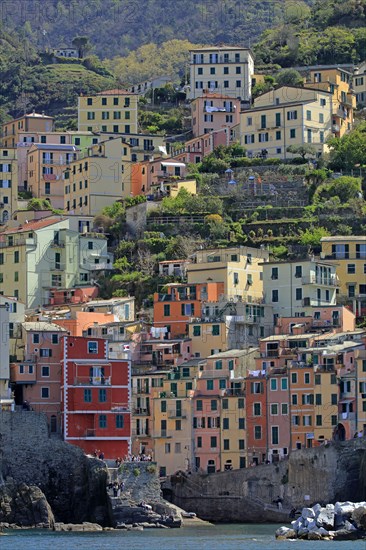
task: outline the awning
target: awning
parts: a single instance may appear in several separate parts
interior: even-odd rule
[[[342,404],[347,404],[351,403],[355,401],[355,397],[354,399],[343,399],[339,400],[339,403]]]
[[[185,163],[173,162],[161,162],[161,165],[164,166],[180,167],[184,167],[186,166]]]
[[[172,348],[174,344],[158,344],[156,347],[160,349],[165,348]]]

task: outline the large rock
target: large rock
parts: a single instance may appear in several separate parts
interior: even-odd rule
[[[315,513],[313,509],[311,508],[303,508],[302,511],[301,515],[304,519],[311,518],[315,518]]]
[[[357,527],[358,528],[366,531],[366,507],[364,506],[359,506],[353,510],[351,518]]]
[[[325,508],[321,508],[317,517],[316,520],[318,527],[323,527],[326,529],[333,529],[334,527],[335,515],[334,510],[334,506],[328,504]]]
[[[55,523],[54,530],[57,531],[63,531],[84,532],[90,532],[101,531],[104,529],[98,524],[88,522],[84,522],[81,524],[73,524]]]
[[[347,501],[348,502],[337,502],[334,507],[336,514],[340,514],[341,515],[345,518],[350,518],[355,508],[355,504],[351,502]]]
[[[359,534],[357,530],[351,531],[344,529],[342,529],[337,531],[332,532],[333,537],[332,535],[333,540],[356,540],[360,538]]]
[[[282,540],[289,539],[293,539],[297,538],[297,534],[296,534],[295,530],[283,526],[283,527],[278,528],[275,533],[275,537],[278,539]]]
[[[52,528],[54,525],[54,517],[50,506],[43,492],[37,487],[28,485],[24,483],[19,484],[15,484],[13,480],[10,480],[0,487],[0,522],[13,523],[23,527],[36,527]]]

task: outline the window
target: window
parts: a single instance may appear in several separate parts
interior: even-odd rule
[[[19,251],[15,251],[14,254],[14,263],[19,263]]]
[[[180,454],[181,452],[181,444],[180,442],[176,442],[175,445],[175,452],[176,454]]]
[[[106,389],[99,389],[99,402],[106,402],[107,400],[107,396]]]
[[[273,378],[270,381],[270,387],[271,391],[277,391],[277,379]]]
[[[271,273],[271,279],[273,280],[277,280],[278,278],[278,269],[277,267],[273,267]]]
[[[47,387],[42,387],[41,390],[41,398],[44,399],[48,399],[49,397],[49,388]]]
[[[297,405],[298,403],[298,399],[297,394],[293,394],[292,397],[292,405]]]
[[[245,418],[239,418],[238,423],[238,427],[239,429],[243,429],[244,431],[245,427]]]
[[[279,300],[279,291],[277,290],[272,290],[272,302],[278,302]]]
[[[244,400],[243,398],[239,398],[238,401],[238,409],[244,409]]]
[[[164,414],[167,410],[167,404],[165,400],[161,401],[161,406],[160,406],[162,414],[163,412]]]
[[[33,342],[33,344],[39,344],[40,340],[40,338],[39,334],[33,334],[32,338]]]
[[[210,447],[212,448],[216,448],[217,446],[217,437],[215,436],[211,436],[210,441]]]
[[[229,428],[229,418],[223,418],[223,428],[224,430],[228,430]]]
[[[230,441],[229,439],[225,439],[223,440],[224,446],[224,450],[230,450]]]
[[[95,118],[95,113],[93,112],[87,112],[87,120],[94,120]]]
[[[226,380],[224,379],[220,379],[219,382],[219,389],[226,389]]]
[[[59,342],[59,338],[57,334],[52,334],[52,337],[51,338],[52,344],[57,345]]]
[[[197,337],[201,336],[201,326],[197,325],[194,325],[193,328],[193,336]]]
[[[202,411],[203,409],[203,404],[202,400],[197,400],[196,403],[196,410],[198,411]]]
[[[296,138],[296,129],[290,129],[290,138],[292,139]]]
[[[287,112],[287,120],[296,120],[297,118],[297,111],[295,110],[296,111],[291,111]]]
[[[292,373],[291,374],[291,380],[292,384],[297,384],[297,374],[298,373],[294,372]]]
[[[271,429],[272,444],[274,445],[278,445],[279,443],[279,428],[276,426],[272,426]]]
[[[322,106],[326,106],[326,99],[321,98],[320,101],[320,105]]]
[[[163,313],[165,317],[171,316],[170,315],[170,304],[164,304],[164,313]]]
[[[202,438],[203,437],[199,436],[197,438],[197,448],[201,448],[202,446]]]
[[[286,403],[282,403],[281,406],[281,415],[288,415],[288,404]]]
[[[89,403],[92,402],[92,390],[90,389],[84,389],[84,401],[85,403]]]
[[[217,400],[211,400],[211,411],[217,411]]]
[[[213,336],[217,336],[220,335],[220,325],[212,325],[212,334]]]
[[[115,418],[116,426],[117,429],[121,429],[124,428],[124,415],[118,414],[117,414]]]
[[[40,357],[52,357],[52,351],[51,349],[43,348],[44,349],[40,349]]]
[[[304,383],[306,384],[310,384],[310,373],[304,373]]]
[[[214,388],[214,381],[212,380],[207,380],[206,382],[206,386],[207,390],[213,390]]]
[[[93,104],[93,98],[89,97],[87,99],[87,105],[90,106]]]
[[[175,420],[175,430],[177,431],[181,431],[181,420]]]
[[[314,404],[314,395],[312,394],[303,394],[302,397],[302,404],[305,405],[310,405]]]
[[[311,121],[311,112],[312,111],[308,110],[306,112],[306,119],[307,121]]]
[[[275,126],[277,127],[281,126],[281,113],[276,113],[275,116]]]
[[[300,424],[300,417],[297,415],[293,415],[292,418],[292,425],[297,426],[301,425]]]
[[[234,370],[234,360],[229,360],[228,363],[228,367],[230,371],[233,370]]]
[[[99,416],[99,428],[102,429],[107,428],[107,416],[108,415],[102,414],[100,415]]]
[[[254,429],[254,439],[256,440],[260,440],[262,437],[262,427],[260,426],[255,426]]]
[[[333,405],[337,405],[338,400],[337,395],[338,394],[331,394],[331,404]]]
[[[261,416],[261,403],[254,403],[253,406],[253,415],[256,416]]]
[[[311,426],[312,424],[312,419],[310,415],[304,415],[303,418],[303,426]]]
[[[98,352],[98,342],[92,341],[88,341],[88,353],[93,354],[97,354]]]
[[[271,404],[271,409],[270,407],[271,413],[271,415],[274,416],[278,415],[278,404]]]
[[[281,390],[287,390],[288,388],[288,379],[286,378],[281,378]]]
[[[331,418],[331,422],[332,426],[333,426],[337,425],[338,421],[338,419],[337,415],[332,415]]]
[[[238,442],[239,450],[245,450],[245,441],[244,439],[240,439]]]
[[[236,87],[239,88],[241,87],[241,80],[237,80],[236,83]]]
[[[165,443],[165,454],[170,454],[171,450],[171,446],[170,443]]]
[[[277,140],[281,140],[281,131],[279,130],[280,131],[276,131],[275,138]]]
[[[259,133],[258,136],[260,144],[261,143],[270,141],[269,140],[269,133],[267,132],[263,133]]]
[[[322,394],[315,394],[315,404],[318,405],[322,405]]]
[[[267,127],[266,120],[266,115],[261,115],[261,128],[263,129]]]
[[[356,265],[354,264],[347,264],[347,273],[350,274],[355,274],[356,272]]]

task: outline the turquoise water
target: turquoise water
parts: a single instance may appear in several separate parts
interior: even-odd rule
[[[192,527],[167,530],[149,530],[132,532],[118,531],[87,533],[58,533],[43,531],[12,531],[0,537],[0,550],[117,550],[124,548],[131,550],[236,550],[283,550],[301,548],[308,550],[319,550],[327,542],[305,541],[275,541],[274,533],[278,525],[247,525],[233,524],[227,525]],[[331,550],[366,550],[366,541],[346,542],[329,542]]]

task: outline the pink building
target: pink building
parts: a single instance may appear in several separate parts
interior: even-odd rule
[[[200,378],[197,381],[197,386],[193,403],[193,428],[194,450],[195,468],[202,470],[208,473],[214,473],[221,470],[221,456],[220,449],[221,443],[220,438],[221,434],[220,427],[221,405],[220,396],[222,392],[221,385],[224,385],[219,379],[214,377],[212,372],[203,371]],[[226,379],[224,382],[226,388]]]
[[[78,287],[70,289],[61,289],[55,288],[50,291],[49,305],[54,306],[64,305],[69,304],[80,304],[88,302],[97,298],[99,293],[99,290],[97,286],[93,286],[89,287]]]
[[[208,93],[193,100],[191,104],[192,125],[193,135],[196,137],[213,132],[218,132],[225,128],[230,128],[240,123],[240,100],[235,98],[223,96],[219,94]]]
[[[137,348],[135,354],[136,358],[136,364],[147,365],[160,368],[164,366],[178,366],[192,357],[191,348],[192,350],[192,342],[190,338],[185,338],[165,339],[164,336],[167,336],[169,333],[163,330],[167,327],[162,327],[158,328],[152,328],[150,334],[142,334],[141,342],[137,344]]]
[[[280,317],[276,319],[275,334],[289,334],[297,332],[303,332],[316,331],[324,329],[330,329],[336,332],[345,332],[355,330],[355,314],[344,306],[325,306],[321,307],[314,307],[312,316],[300,317]]]
[[[14,388],[16,405],[30,406],[34,411],[45,413],[48,419],[51,432],[60,432],[61,427],[60,414],[60,384],[61,380],[60,365],[62,349],[61,338],[67,331],[58,325],[46,322],[24,322],[22,326],[24,349],[24,355],[21,361],[11,364],[11,381]]]
[[[215,131],[195,137],[185,143],[183,147],[175,150],[172,155],[175,160],[187,163],[199,163],[204,157],[213,152],[214,149],[220,145],[226,146],[230,145],[230,129],[225,128],[220,130]]]
[[[273,369],[269,374],[267,382],[267,409],[268,431],[268,448],[267,459],[272,462],[276,462],[288,456],[291,445],[290,438],[291,427],[290,422],[289,399],[289,384],[287,368],[281,369]]]

